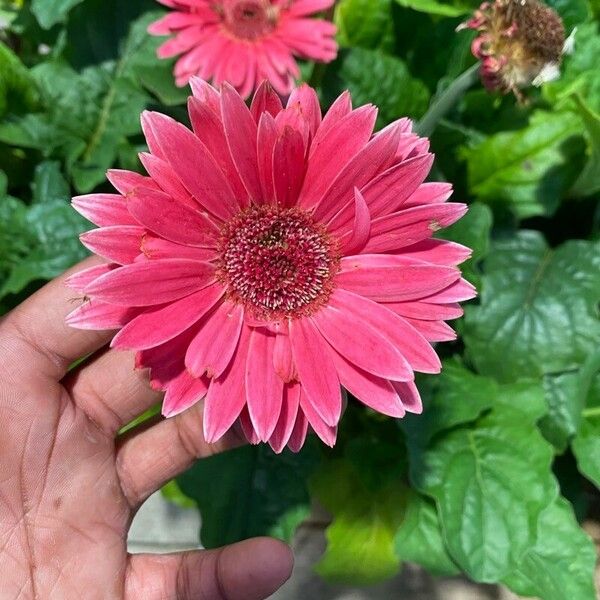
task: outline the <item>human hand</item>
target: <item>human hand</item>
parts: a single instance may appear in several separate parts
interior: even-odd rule
[[[72,309],[73,292],[65,288],[64,276],[47,285],[0,321],[0,564],[0,598],[46,600],[96,599],[151,600],[259,600],[267,597],[289,577],[293,560],[289,548],[281,542],[266,538],[250,540],[218,550],[162,555],[127,555],[126,536],[136,509],[159,487],[199,459],[239,443],[231,436],[212,446],[203,441],[201,404],[196,405],[178,417],[161,421],[119,439],[119,429],[161,399],[149,387],[143,374],[134,370],[133,355],[103,348],[111,337],[110,332],[89,332],[68,328],[63,319]],[[98,352],[76,370],[66,372],[74,360]],[[89,259],[73,271],[93,265],[97,259]]]

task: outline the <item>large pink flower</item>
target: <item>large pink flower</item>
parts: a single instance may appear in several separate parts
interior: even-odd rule
[[[288,444],[294,451],[302,447],[309,425],[325,443],[333,446],[342,409],[341,385],[366,405],[392,418],[422,411],[414,379],[414,371],[438,373],[441,364],[430,343],[455,339],[455,333],[444,321],[463,314],[458,302],[474,297],[474,288],[462,279],[457,265],[469,257],[468,247],[432,238],[433,233],[462,217],[466,205],[446,202],[452,191],[448,183],[424,183],[433,161],[427,141],[412,133],[410,120],[401,119],[373,136],[377,110],[371,104],[353,110],[349,93],[342,94],[322,119],[316,92],[306,85],[294,91],[285,109],[268,84],[259,89],[249,110],[233,88],[225,84],[220,93],[200,79],[193,79],[189,109],[193,132],[165,115],[146,111],[141,119],[150,151],[140,156],[149,176],[113,169],[108,177],[120,194],[95,194],[74,198],[74,208],[100,227],[81,236],[85,246],[110,262],[73,275],[69,284],[90,299],[67,317],[72,327],[119,330],[111,346],[137,351],[137,366],[150,368],[153,387],[166,391],[162,414],[173,416],[204,398],[204,436],[213,443],[239,421],[249,442],[268,441],[278,453]]]
[[[334,38],[336,27],[328,21],[309,18],[313,14],[333,6],[334,0],[158,0],[175,10],[150,26],[149,32],[157,35],[176,34],[159,48],[158,54],[160,58],[182,55],[176,64],[174,73],[178,86],[186,85],[192,76],[199,76],[216,84],[228,82],[245,98],[256,88],[258,82],[268,80],[279,94],[285,95],[290,93],[300,73],[294,56],[328,63],[336,57],[337,47]]]

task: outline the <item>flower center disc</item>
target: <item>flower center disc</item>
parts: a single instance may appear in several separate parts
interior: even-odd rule
[[[336,253],[336,245],[322,228],[315,224],[311,216],[306,212],[296,208],[287,209],[269,205],[249,208],[241,213],[224,226],[221,237],[218,268],[219,278],[227,286],[230,299],[246,306],[257,319],[276,320],[285,317],[291,318],[311,314],[326,302],[332,290],[331,281],[338,269],[339,259]]]
[[[269,0],[223,0],[221,11],[224,27],[235,37],[246,40],[254,40],[263,36],[271,32],[277,23],[278,11],[277,7],[273,6]]]

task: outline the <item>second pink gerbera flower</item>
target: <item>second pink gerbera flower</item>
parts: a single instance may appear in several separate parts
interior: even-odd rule
[[[176,84],[185,86],[193,75],[218,84],[229,82],[245,99],[256,87],[259,81],[268,80],[279,94],[286,95],[290,93],[300,72],[294,56],[315,61],[329,62],[337,56],[337,45],[334,39],[336,28],[330,21],[308,18],[332,6],[335,0],[157,0],[174,11],[150,26],[149,32],[158,35],[174,34],[173,38],[164,43],[158,50],[159,58],[181,55],[175,67]]]
[[[309,425],[325,443],[333,446],[342,409],[341,385],[370,408],[394,417],[422,410],[413,372],[437,373],[442,367],[430,343],[455,339],[454,331],[443,322],[463,314],[458,303],[476,294],[455,266],[469,257],[470,249],[431,237],[435,231],[456,221],[466,212],[466,205],[446,202],[452,191],[448,183],[423,183],[433,162],[427,141],[412,133],[410,121],[403,118],[373,136],[377,111],[372,105],[352,109],[349,93],[341,95],[322,119],[316,92],[306,85],[294,91],[285,109],[267,85],[260,88],[250,109],[229,85],[220,92],[196,78],[189,104],[193,132],[165,115],[145,112],[142,121],[150,152],[140,156],[149,176],[114,170],[108,176],[120,194],[94,194],[73,199],[76,209],[100,227],[82,236],[84,245],[110,262],[72,276],[69,285],[91,298],[67,318],[72,327],[119,330],[111,346],[137,351],[137,366],[150,368],[153,387],[166,391],[163,414],[173,416],[204,398],[205,439],[214,443],[238,421],[250,442],[268,441],[278,453],[288,444],[294,451],[302,447]]]

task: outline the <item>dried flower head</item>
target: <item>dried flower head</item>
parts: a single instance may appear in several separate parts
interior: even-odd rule
[[[565,31],[561,18],[555,11],[538,0],[496,0],[492,2],[483,2],[471,19],[459,26],[459,29],[470,28],[480,32],[472,44],[472,52],[481,62],[481,79],[487,89],[507,93],[512,92],[520,98],[520,89],[533,85],[539,85],[557,78],[562,57],[565,50]]]

